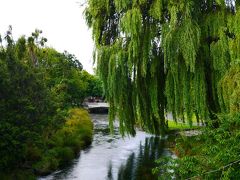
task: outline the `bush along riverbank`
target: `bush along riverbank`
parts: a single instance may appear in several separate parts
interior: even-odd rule
[[[0,34],[0,43],[2,42],[0,49],[0,151],[0,179],[34,179],[35,174],[46,174],[62,166],[76,155],[80,149],[91,142],[92,132],[92,125],[90,120],[86,111],[74,108],[80,108],[84,99],[97,93],[101,94],[101,83],[96,76],[91,75],[84,71],[82,65],[75,56],[67,52],[59,52],[52,48],[45,46],[47,39],[41,36],[42,31],[36,29],[29,37],[23,36],[16,41],[12,37],[12,27],[9,27],[9,29],[3,39]]]
[[[179,134],[175,140],[172,139],[171,148],[177,156],[177,158],[170,157],[158,160],[157,162],[159,165],[152,171],[159,174],[159,179],[172,179],[174,176],[177,179],[240,179],[240,113],[236,113],[229,115],[219,115],[219,127],[214,129],[210,127],[212,126],[201,128],[197,133],[191,135],[184,133]]]
[[[38,176],[46,175],[62,167],[71,161],[79,154],[80,150],[87,146],[91,144],[93,135],[93,124],[87,111],[82,109],[74,108],[69,110],[66,120],[62,127],[56,131],[51,133],[51,136],[47,137],[43,139],[39,139],[41,142],[39,146],[36,145],[30,146],[27,149],[26,157],[24,165],[19,167],[16,169],[12,169],[8,171],[0,173],[0,177],[7,180],[18,179],[22,180],[29,179],[34,179]]]
[[[39,156],[37,157],[41,159],[33,165],[36,174],[41,175],[46,175],[60,167],[63,166],[77,156],[80,150],[90,144],[91,144],[93,133],[93,124],[86,110],[76,108],[69,110],[69,115],[63,127],[56,131],[52,136],[52,137],[47,140],[46,143],[45,151],[41,153],[35,150],[35,154],[31,154],[34,156]]]

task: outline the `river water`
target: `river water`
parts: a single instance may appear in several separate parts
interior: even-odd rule
[[[122,138],[119,132],[117,123],[115,124],[114,133],[115,134],[111,135],[108,127],[107,115],[99,115],[95,114],[91,115],[94,123],[94,138],[92,144],[86,149],[81,151],[78,157],[71,163],[64,168],[49,175],[49,176],[37,178],[40,180],[111,180],[153,180],[157,179],[157,175],[152,175],[152,170],[156,165],[154,161],[164,156],[169,156],[170,152],[164,147],[164,140],[141,131],[138,130],[135,137],[128,137]]]

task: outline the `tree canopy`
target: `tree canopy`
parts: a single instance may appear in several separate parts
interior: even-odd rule
[[[131,134],[135,133],[134,126],[139,123],[144,129],[156,134],[164,134],[168,124],[165,118],[165,113],[171,112],[175,120],[186,120],[191,124],[192,115],[196,116],[198,120],[206,122],[216,119],[216,114],[223,112],[235,112],[240,110],[239,92],[240,26],[240,2],[232,0],[111,0],[88,0],[88,5],[85,11],[85,15],[88,26],[92,28],[96,48],[95,55],[98,72],[103,82],[107,98],[110,104],[110,127],[117,114],[120,120],[120,129],[122,133],[126,132]],[[216,120],[214,125],[218,126]]]
[[[5,170],[11,170],[15,168],[24,168],[29,167],[34,168],[33,166],[36,162],[43,163],[43,168],[50,169],[52,164],[57,168],[61,153],[65,152],[66,148],[77,146],[76,150],[80,149],[79,141],[87,140],[84,135],[91,131],[92,126],[86,112],[76,109],[77,107],[81,107],[84,99],[90,94],[96,93],[97,88],[99,85],[95,83],[97,78],[83,70],[82,65],[75,56],[67,52],[61,53],[52,48],[47,47],[44,45],[47,39],[41,36],[41,30],[36,30],[30,37],[22,36],[15,42],[12,36],[12,28],[10,27],[3,39],[0,37],[0,136],[0,153],[2,158],[0,160],[0,177]],[[79,115],[75,118],[76,123],[66,127],[66,118],[71,119],[68,112],[73,112]],[[75,125],[82,126],[85,122],[89,125],[89,131],[84,131],[84,126],[82,131],[75,130]],[[59,151],[52,153],[48,151],[53,152],[53,147]],[[61,143],[68,140],[68,145]],[[58,140],[53,140],[57,136]],[[60,144],[63,149],[59,149]],[[95,89],[94,93],[91,89]],[[81,118],[83,122],[79,122]],[[74,110],[68,110],[74,108]]]

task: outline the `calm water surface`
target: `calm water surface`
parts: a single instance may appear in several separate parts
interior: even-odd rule
[[[79,157],[74,160],[73,162],[63,169],[56,172],[48,176],[39,178],[39,180],[72,180],[76,179],[81,180],[154,180],[158,178],[151,173],[152,168],[155,166],[154,160],[158,159],[163,156],[169,156],[170,152],[164,148],[164,140],[160,140],[160,137],[155,137],[138,130],[135,137],[126,137],[123,139],[119,133],[117,124],[115,124],[114,134],[110,135],[108,126],[107,115],[91,115],[94,123],[94,137],[91,147],[81,151]]]

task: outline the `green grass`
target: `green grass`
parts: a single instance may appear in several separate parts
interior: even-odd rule
[[[191,126],[187,123],[176,123],[175,121],[171,121],[169,120],[168,122],[169,130],[182,130],[191,129],[195,129],[199,128],[199,126],[193,125]]]
[[[192,123],[197,123],[197,119],[195,114],[193,114],[191,119]],[[184,113],[184,117],[187,117],[187,115],[188,114]],[[199,120],[200,122],[202,121],[200,120]],[[172,119],[171,121],[173,121]],[[168,114],[168,113],[167,112],[167,114]],[[166,114],[165,113],[165,115],[166,115]]]

